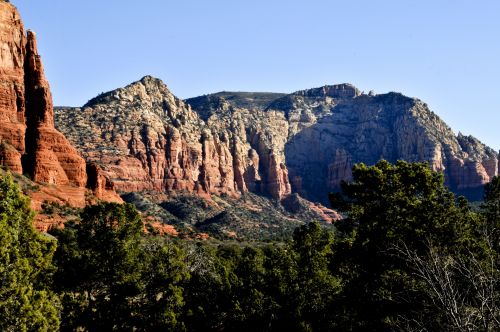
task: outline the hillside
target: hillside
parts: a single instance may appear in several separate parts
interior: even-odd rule
[[[427,161],[433,170],[443,172],[448,186],[455,192],[469,194],[470,198],[481,193],[482,186],[498,173],[498,154],[471,136],[456,135],[423,101],[396,93],[365,95],[350,84],[335,85],[295,92],[272,101],[266,109],[238,108],[234,97],[229,101],[216,95],[209,95],[191,99],[191,105],[175,97],[161,80],[147,76],[141,80],[93,99],[81,108],[61,108],[56,110],[56,125],[89,161],[99,164],[118,189],[123,192],[154,190],[161,192],[184,191],[201,195],[224,194],[234,197],[250,192],[281,200],[294,192],[309,200],[326,203],[327,192],[338,190],[341,181],[350,179],[351,167],[356,163],[373,164],[379,160]]]
[[[214,98],[214,99],[221,98],[225,100],[233,106],[239,108],[265,110],[272,102],[287,95],[282,93],[258,92],[232,92],[225,91],[198,97],[190,98],[185,101],[196,109],[199,110],[205,102],[205,97]]]

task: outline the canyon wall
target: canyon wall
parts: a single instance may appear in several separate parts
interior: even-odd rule
[[[432,169],[444,173],[447,185],[454,191],[463,192],[480,188],[498,173],[498,154],[472,137],[457,135],[420,100],[393,93],[379,95],[362,93],[350,84],[342,84],[301,91],[288,95],[257,93],[222,93],[194,98],[183,101],[175,97],[161,80],[148,76],[127,86],[98,96],[81,108],[57,108],[56,113],[56,125],[88,160],[100,166],[118,190],[126,192],[137,191],[186,192],[235,196],[248,191],[265,195],[280,200],[294,192],[313,201],[326,202],[328,192],[338,190],[341,182],[350,178],[353,163],[373,164],[382,158],[394,162],[400,159],[411,161],[427,161]],[[270,103],[264,108],[263,100]]]
[[[147,75],[142,79],[124,88],[109,92],[91,100],[81,108],[57,109],[56,116],[58,128],[77,146],[86,159],[99,165],[109,177],[119,191],[127,192],[138,191],[181,191],[192,192],[202,195],[211,194],[236,196],[249,190],[263,193],[278,199],[291,193],[283,152],[275,149],[273,131],[282,130],[268,125],[272,123],[279,127],[288,124],[282,115],[267,113],[272,120],[247,121],[249,111],[242,109],[242,114],[229,113],[225,118],[223,113],[219,122],[203,119],[184,102],[174,96],[163,82]]]
[[[37,49],[36,35],[31,31],[25,32],[19,13],[13,5],[0,1],[0,165],[15,173],[27,175],[32,181],[57,187],[61,198],[66,196],[65,202],[80,206],[85,205],[85,192],[87,185],[93,188],[98,197],[102,195],[115,201],[121,201],[110,186],[101,188],[99,183],[88,183],[85,161],[62,133],[55,129],[52,97],[49,85],[45,77],[42,61]]]

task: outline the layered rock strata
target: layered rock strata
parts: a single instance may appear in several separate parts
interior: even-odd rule
[[[78,196],[78,199],[68,199],[68,203],[81,206],[85,204],[85,188],[87,184],[94,189],[94,193],[100,198],[105,196],[115,201],[120,201],[119,197],[109,187],[100,187],[101,182],[87,183],[86,162],[61,132],[57,131],[54,126],[54,118],[52,98],[49,85],[45,77],[42,61],[37,49],[36,35],[31,31],[25,32],[20,16],[15,7],[6,2],[0,2],[0,164],[13,172],[27,175],[34,181],[45,184],[55,185],[63,197],[65,192],[72,192],[66,196],[71,197]],[[76,196],[73,190],[67,188],[80,188]]]
[[[295,192],[313,201],[326,202],[328,192],[338,190],[342,181],[350,179],[352,165],[361,162],[373,164],[382,158],[394,162],[400,159],[411,161],[428,161],[432,170],[444,172],[447,185],[454,191],[463,192],[480,188],[498,173],[498,154],[474,138],[456,134],[421,101],[395,93],[366,95],[351,85],[343,84],[301,91],[288,95],[274,95],[278,98],[265,107],[262,101],[269,101],[272,94],[233,93],[227,92],[188,99],[187,103],[175,97],[160,80],[148,76],[122,89],[109,92],[91,100],[82,108],[56,109],[57,125],[88,159],[100,165],[119,190],[128,192],[151,190],[174,192],[180,190],[202,194],[222,194],[237,195],[248,191],[267,195],[280,200]],[[254,109],[241,108],[240,105],[255,105]]]
[[[26,50],[26,38],[24,32],[24,28],[18,13],[12,5],[4,2],[0,2],[0,140],[1,144],[0,151],[0,164],[6,166],[16,173],[22,173],[21,155],[25,152],[25,133],[26,129],[25,118],[24,66]]]
[[[283,112],[290,123],[285,150],[286,162],[295,191],[312,200],[324,201],[325,193],[338,189],[341,181],[350,179],[352,164],[359,163],[373,164],[382,158],[392,162],[399,160],[428,162],[432,169],[444,173],[446,184],[454,191],[463,193],[480,188],[498,174],[498,154],[474,138],[456,134],[435,114],[422,101],[395,93],[376,95],[364,95],[352,86],[344,84],[336,86],[301,91],[280,99],[271,104],[267,111]]]
[[[188,99],[194,110],[206,119],[209,126],[227,122],[231,119],[244,118],[245,128],[265,127],[267,146],[271,148],[269,155],[276,155],[285,166],[288,179],[283,182],[291,184],[291,190],[313,201],[326,202],[328,192],[338,190],[342,181],[351,179],[351,167],[356,163],[374,164],[382,158],[392,162],[399,160],[428,162],[433,170],[444,173],[446,184],[455,192],[468,195],[473,199],[480,198],[477,192],[498,173],[498,154],[471,136],[457,135],[422,101],[396,93],[366,95],[348,83],[300,91],[278,98],[264,108],[248,110],[238,108],[238,97],[243,96],[248,102],[248,95],[225,93],[229,100],[212,95]],[[261,168],[269,166],[261,163]]]
[[[81,108],[56,109],[57,126],[79,149],[86,159],[99,165],[115,185],[117,190],[127,192],[153,190],[167,192],[186,191],[201,194],[224,194],[236,196],[249,190],[262,193],[278,199],[291,193],[283,152],[274,148],[274,133],[288,124],[282,115],[260,112],[266,117],[260,121],[256,113],[249,119],[251,112],[242,108],[242,114],[234,114],[227,110],[228,104],[220,104],[220,119],[203,119],[184,102],[174,96],[163,82],[147,75],[142,79],[124,88],[107,93],[93,99]]]

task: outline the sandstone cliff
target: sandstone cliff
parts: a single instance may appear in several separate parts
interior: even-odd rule
[[[24,67],[24,63],[26,51],[26,38],[24,32],[24,28],[18,13],[12,5],[0,1],[0,46],[0,79],[2,84],[0,84],[0,139],[1,143],[0,154],[0,160],[1,164],[7,166],[13,171],[18,173],[22,173],[21,156],[25,150],[25,143],[24,139],[26,130],[25,119]]]
[[[325,201],[326,193],[333,190],[338,190],[341,181],[350,178],[353,164],[361,162],[372,164],[383,158],[391,162],[401,159],[409,161],[428,161],[432,170],[444,172],[447,185],[455,192],[472,195],[493,177],[498,174],[498,154],[474,138],[456,134],[420,100],[393,93],[378,95],[365,95],[348,83],[300,91],[280,98],[269,104],[263,113],[270,114],[281,114],[288,124],[280,126],[281,130],[275,133],[281,142],[277,150],[282,152],[292,186],[292,190],[311,200],[318,201]],[[200,98],[195,98],[187,101],[192,102],[198,112],[208,114],[206,103],[199,103]]]
[[[220,104],[217,110],[219,116],[213,119],[200,117],[189,105],[174,96],[163,82],[148,76],[124,88],[109,92],[91,100],[83,108],[56,109],[57,126],[78,148],[86,159],[100,165],[119,191],[127,192],[153,190],[170,192],[183,191],[204,194],[224,194],[236,196],[249,190],[266,194],[278,199],[287,196],[291,191],[282,150],[276,148],[285,142],[274,142],[282,126],[288,125],[283,115],[270,112],[256,114],[242,108],[238,114],[233,114],[229,104]]]
[[[202,194],[227,194],[234,197],[246,192],[263,194],[280,200],[295,192],[312,201],[325,202],[328,192],[339,189],[341,181],[350,179],[352,164],[360,162],[373,164],[382,158],[392,162],[402,159],[409,161],[427,161],[432,169],[444,172],[446,181],[452,190],[465,193],[480,188],[498,173],[498,154],[472,137],[458,136],[421,101],[396,93],[364,95],[352,85],[344,84],[300,91],[271,100],[272,94],[219,93],[190,99],[185,102],[175,97],[160,80],[148,76],[122,89],[109,92],[91,100],[81,108],[56,109],[56,125],[89,160],[101,166],[110,180],[120,190],[125,192],[155,190],[165,192],[187,191]],[[255,105],[254,109],[241,108],[240,105]]]
[[[38,199],[51,199],[55,196],[61,197],[60,201],[82,207],[85,203],[85,194],[87,183],[86,162],[60,131],[55,130],[52,98],[48,82],[45,78],[41,57],[38,52],[35,34],[31,31],[25,32],[20,16],[15,7],[7,2],[0,2],[0,164],[15,173],[28,175],[35,182],[55,186],[50,190],[56,192],[52,195],[43,195]],[[110,185],[102,189],[98,183],[88,183],[98,197],[119,201],[119,197],[112,191]],[[42,204],[35,197],[34,202],[35,208]]]

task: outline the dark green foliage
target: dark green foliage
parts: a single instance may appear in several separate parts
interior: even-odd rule
[[[53,283],[51,259],[55,248],[55,242],[35,232],[30,225],[33,217],[26,199],[22,197],[10,178],[0,181],[1,246],[0,251],[0,324],[1,330],[56,330],[60,314],[61,330],[106,331],[413,331],[496,331],[500,329],[500,257],[499,253],[500,205],[500,181],[497,177],[485,189],[485,200],[479,209],[472,208],[464,197],[456,198],[444,187],[442,175],[432,172],[426,164],[399,162],[394,165],[381,161],[374,166],[356,165],[353,170],[353,182],[343,184],[343,193],[330,196],[332,204],[344,212],[347,218],[336,223],[336,232],[314,221],[296,228],[289,242],[257,243],[249,244],[171,239],[146,233],[139,215],[133,206],[107,203],[84,208],[78,221],[67,223],[65,229],[53,231],[58,241],[54,262],[57,268]],[[183,198],[167,206],[174,217],[195,216],[188,224],[201,217],[206,228],[234,223],[243,213],[235,210],[204,217],[198,214],[203,207],[195,204],[190,212],[190,198]],[[60,295],[62,308],[50,287]]]
[[[481,207],[485,215],[489,220],[492,227],[500,231],[500,177],[494,177],[491,183],[488,183],[485,188],[485,192],[484,203]]]
[[[184,291],[181,285],[188,280],[190,276],[185,263],[185,252],[178,246],[172,242],[157,238],[149,238],[142,244],[143,256],[143,267],[141,273],[142,293],[140,297],[138,315],[139,317],[136,329],[146,331],[184,330],[184,323],[179,319],[183,309],[184,303]]]
[[[401,247],[422,256],[427,251],[429,244],[437,245],[442,252],[451,251],[460,252],[460,248],[471,242],[470,230],[475,220],[467,209],[457,206],[454,196],[444,185],[442,175],[431,171],[427,164],[399,162],[394,165],[382,161],[369,168],[361,163],[353,168],[353,182],[342,186],[344,196],[332,195],[331,200],[333,205],[344,210],[349,217],[338,226],[345,232],[346,239],[335,244],[335,257],[331,262],[333,270],[345,280],[345,286],[342,293],[342,304],[345,312],[343,330],[380,330],[395,328],[398,318],[412,316],[412,313],[426,311],[427,304],[418,279],[414,278],[413,271],[406,260],[397,255]]]
[[[105,204],[88,207],[83,211],[80,222],[54,233],[60,242],[55,257],[59,269],[54,279],[63,294],[63,302],[65,306],[65,315],[70,317],[75,315],[74,320],[63,321],[63,328],[74,329],[79,326],[92,330],[109,330],[126,328],[133,320],[132,314],[134,306],[130,304],[131,299],[139,293],[138,284],[140,277],[141,266],[140,238],[142,230],[142,223],[137,212],[130,205]]]
[[[327,330],[333,327],[333,323],[331,313],[333,309],[333,301],[340,288],[340,280],[330,273],[328,266],[329,260],[332,253],[333,236],[331,232],[323,230],[319,224],[315,222],[296,229],[291,247],[295,260],[294,264],[296,271],[293,276],[291,285],[289,285],[290,292],[286,300],[289,304],[290,308],[289,310],[295,314],[291,318],[295,320],[295,329],[299,329],[303,331],[320,330]]]
[[[81,221],[55,233],[59,241],[59,245],[55,258],[59,268],[56,278],[56,282],[62,295],[64,307],[63,318],[63,329],[73,330],[80,327],[90,330],[126,330],[139,329],[146,330],[166,328],[172,329],[178,327],[177,315],[178,307],[182,307],[182,292],[177,285],[186,275],[182,260],[182,253],[173,245],[157,239],[143,237],[143,224],[134,206],[108,203],[85,208],[81,216]]]
[[[192,272],[192,278],[185,288],[186,298],[186,325],[190,331],[213,331],[223,329],[229,331],[293,331],[328,330],[334,326],[330,312],[334,304],[334,299],[340,288],[340,281],[331,274],[328,268],[328,260],[334,235],[320,227],[318,223],[311,223],[296,230],[293,241],[289,244],[275,244],[263,248],[222,245],[215,249],[202,246],[193,251],[191,266],[197,266]]]
[[[53,271],[52,262],[52,257],[56,247],[55,241],[37,232],[32,226],[34,213],[30,210],[30,200],[22,195],[10,176],[0,178],[0,331],[48,331],[57,330],[59,323],[59,301],[50,288],[50,276]]]

